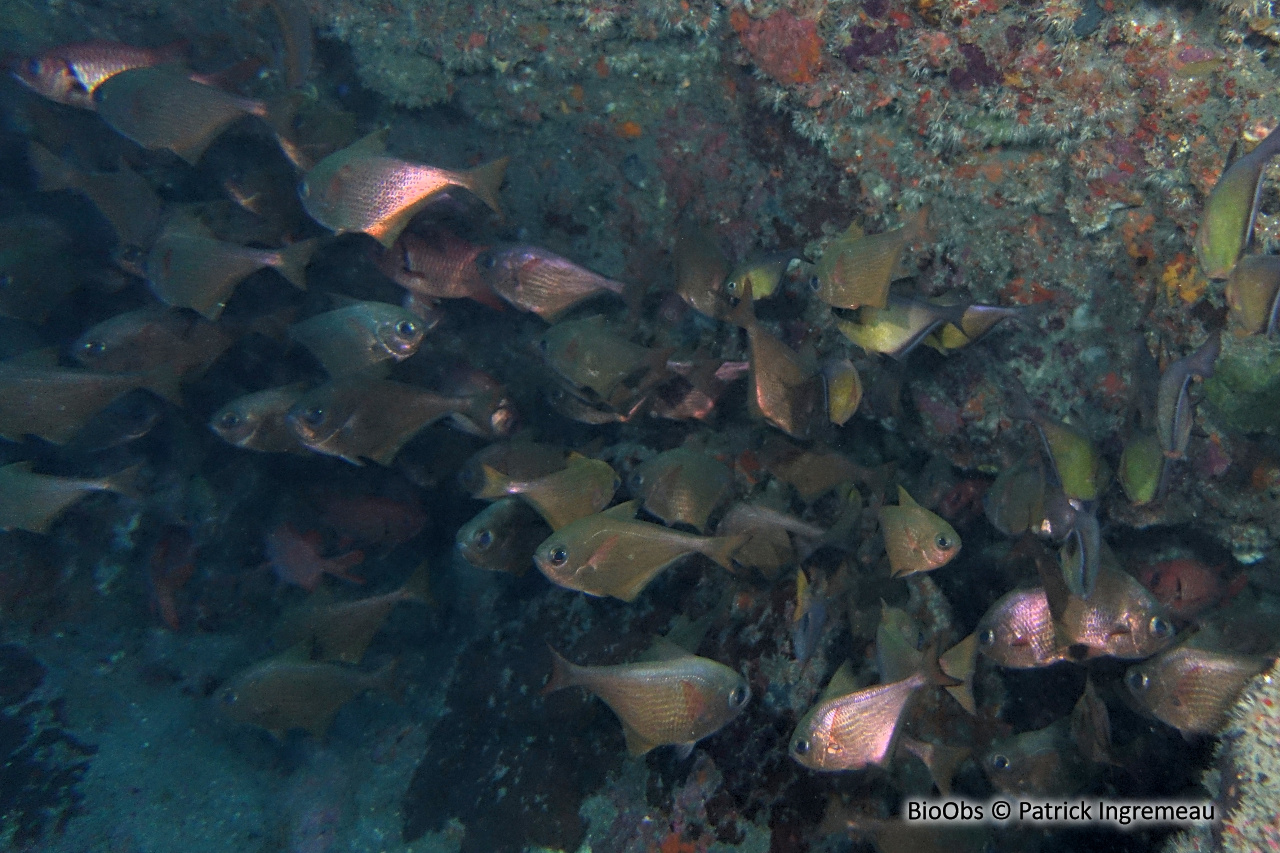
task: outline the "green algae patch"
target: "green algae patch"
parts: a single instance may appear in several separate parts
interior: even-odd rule
[[[1280,343],[1261,336],[1242,338],[1224,336],[1222,352],[1216,364],[1214,376],[1204,381],[1205,400],[1213,410],[1215,420],[1223,427],[1242,431],[1280,434],[1280,420],[1276,417],[1280,409]]]

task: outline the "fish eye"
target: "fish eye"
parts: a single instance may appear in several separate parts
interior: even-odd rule
[[[728,294],[735,297],[740,295],[741,288],[736,280],[730,280],[726,282],[725,287]]]
[[[81,348],[83,355],[94,357],[99,356],[105,353],[107,348],[105,342],[98,340],[89,340],[84,343]]]
[[[820,290],[821,282],[817,275],[814,275],[809,278],[808,284],[811,291],[816,292]]]
[[[1136,693],[1146,692],[1150,684],[1150,680],[1149,676],[1142,672],[1136,670],[1129,673],[1126,677],[1126,682],[1130,690]]]
[[[473,538],[474,545],[482,549],[486,549],[491,546],[494,538],[491,530],[484,529],[477,532]]]
[[[981,646],[988,647],[994,645],[997,639],[995,630],[989,628],[980,632],[978,636],[978,641]]]
[[[1009,768],[1011,763],[1008,757],[1002,754],[996,754],[991,757],[990,762],[992,768],[998,771],[1003,771]]]
[[[568,554],[567,549],[563,546],[555,546],[549,553],[549,562],[554,566],[563,566],[568,560]]]
[[[1173,635],[1174,630],[1173,627],[1167,620],[1160,616],[1155,616],[1150,619],[1148,627],[1151,635],[1159,639],[1163,639]]]
[[[733,690],[729,696],[729,702],[732,707],[738,707],[744,704],[747,700],[749,696],[748,688],[744,685],[739,685]]]
[[[228,411],[221,416],[217,422],[218,427],[224,430],[232,430],[239,426],[243,421],[240,415],[233,411]]]
[[[396,334],[404,338],[410,338],[416,336],[419,331],[417,324],[409,320],[401,320],[395,327]]]
[[[544,353],[549,352],[549,343],[546,338],[540,338],[537,345],[540,350]]]
[[[304,411],[302,415],[302,419],[311,426],[319,426],[323,424],[326,418],[326,411],[321,407],[311,407]]]
[[[795,741],[793,745],[793,750],[796,755],[804,756],[808,754],[812,748],[809,740],[805,738],[800,738]]]
[[[936,547],[941,550],[949,550],[953,545],[952,541],[944,534],[938,534],[935,540]]]

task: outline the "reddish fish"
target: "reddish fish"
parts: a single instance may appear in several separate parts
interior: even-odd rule
[[[179,526],[170,526],[151,552],[149,563],[149,575],[152,611],[159,615],[169,630],[177,631],[181,624],[176,597],[177,592],[195,575],[196,548],[194,540],[186,528]]]
[[[109,78],[127,70],[165,65],[182,59],[186,52],[187,42],[180,41],[158,48],[145,48],[104,40],[92,40],[53,47],[35,56],[15,61],[11,68],[14,77],[40,95],[61,104],[91,110],[95,109],[93,95],[97,88]]]
[[[300,534],[291,524],[283,524],[267,534],[265,541],[265,549],[271,566],[280,580],[313,591],[326,573],[350,582],[363,584],[363,578],[350,574],[348,570],[364,560],[362,551],[353,551],[334,557],[321,557],[320,552],[320,536],[316,533]]]
[[[1184,619],[1191,619],[1216,605],[1222,599],[1225,589],[1221,574],[1223,566],[1210,567],[1193,558],[1178,558],[1145,566],[1137,572],[1138,579],[1163,604],[1177,616]]]
[[[322,521],[335,531],[363,543],[379,543],[392,546],[407,542],[421,532],[427,521],[426,513],[417,502],[396,499],[375,495],[346,495],[339,493],[329,493],[318,500]]]
[[[498,310],[505,310],[505,304],[489,286],[481,275],[476,261],[489,247],[473,244],[444,229],[434,229],[428,234],[404,233],[389,250],[382,253],[377,265],[381,271],[414,296],[431,300],[468,298]]]

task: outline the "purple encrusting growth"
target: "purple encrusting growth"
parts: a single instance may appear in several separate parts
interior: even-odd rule
[[[860,71],[868,68],[868,58],[884,56],[898,50],[898,29],[892,25],[879,29],[864,25],[857,25],[849,29],[850,44],[841,51],[841,58],[851,71]]]

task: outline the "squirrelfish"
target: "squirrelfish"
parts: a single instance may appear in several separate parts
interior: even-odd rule
[[[518,245],[483,253],[477,262],[485,281],[494,292],[518,309],[536,314],[546,320],[552,321],[575,304],[598,294],[607,292],[621,295],[627,287],[623,283],[598,274],[549,251],[535,246]]]
[[[91,40],[52,47],[37,55],[16,61],[12,67],[13,76],[41,96],[61,104],[91,110],[95,108],[94,95],[99,86],[112,76],[131,69],[167,65],[183,58],[188,44],[182,41],[157,48],[140,47],[104,40]]]
[[[690,525],[700,532],[705,531],[709,516],[732,492],[732,474],[724,464],[702,451],[681,447],[661,453],[638,466],[629,477],[628,485],[633,496],[641,500],[643,508],[668,524],[682,523]]]
[[[960,537],[947,521],[916,503],[904,488],[899,486],[899,505],[882,507],[880,511],[881,524],[893,578],[902,577],[915,573],[934,570],[950,562],[961,549]]]
[[[1160,444],[1167,458],[1179,459],[1185,456],[1193,421],[1193,412],[1188,390],[1193,377],[1207,378],[1213,375],[1215,363],[1221,350],[1221,335],[1215,332],[1193,353],[1168,365],[1160,377],[1157,395],[1157,425]]]
[[[35,473],[31,462],[19,462],[0,467],[0,530],[19,529],[41,534],[46,533],[54,521],[71,505],[87,495],[99,491],[110,491],[127,495],[136,495],[134,484],[137,473],[136,467],[103,478],[87,479],[54,476]]]
[[[831,241],[826,247],[809,285],[820,299],[832,306],[849,309],[867,306],[882,308],[889,304],[889,285],[894,278],[905,247],[923,236],[927,229],[928,208],[922,208],[915,220],[908,224],[880,234],[866,236],[857,225],[851,225],[847,232]]]
[[[300,647],[254,665],[234,676],[215,693],[214,700],[217,708],[231,721],[262,727],[279,739],[294,728],[304,729],[316,737],[324,736],[341,707],[368,690],[391,691],[396,663],[391,662],[371,674],[346,665],[309,660],[305,647]]]
[[[291,385],[267,389],[242,396],[231,401],[214,413],[209,424],[212,431],[225,441],[241,448],[274,453],[304,451],[298,436],[285,421],[287,414],[307,390],[304,383],[296,383]]]
[[[458,552],[470,565],[486,570],[522,575],[533,565],[532,557],[537,546],[553,532],[538,513],[527,502],[515,497],[506,497],[496,501],[460,527],[454,537]]]
[[[337,556],[325,557],[320,554],[321,540],[318,533],[300,533],[290,524],[283,524],[268,532],[264,540],[264,551],[273,570],[281,581],[313,591],[319,584],[325,573],[353,583],[364,583],[363,579],[350,573],[350,569],[364,561],[363,551],[354,550]]]
[[[326,157],[307,172],[299,190],[306,212],[320,224],[337,233],[360,232],[369,234],[385,246],[392,246],[414,216],[451,188],[467,189],[500,215],[498,196],[508,162],[505,157],[466,171],[454,171],[394,158],[385,154],[385,132],[379,131]]]
[[[1270,665],[1274,658],[1214,652],[1186,643],[1129,669],[1125,679],[1129,691],[1143,707],[1155,717],[1186,734],[1217,732],[1225,722],[1227,713],[1246,684]]]
[[[600,697],[622,721],[629,753],[639,756],[661,745],[680,745],[686,753],[700,740],[715,733],[738,716],[750,699],[750,688],[743,675],[716,661],[695,656],[675,647],[659,648],[655,661],[607,666],[580,666],[567,661],[552,649],[553,672],[543,694],[574,686],[581,686]]]
[[[635,504],[630,502],[600,513],[581,518],[557,530],[536,549],[534,560],[539,569],[557,585],[596,596],[610,596],[632,602],[655,576],[677,560],[692,553],[700,553],[727,569],[737,548],[746,541],[747,536],[704,537],[633,519]]]
[[[1238,158],[1223,171],[1205,204],[1195,242],[1196,255],[1205,274],[1211,279],[1224,279],[1228,277],[1251,240],[1259,206],[1262,176],[1267,164],[1280,149],[1280,135],[1273,130],[1247,154]]]
[[[290,327],[290,336],[308,349],[333,378],[351,375],[388,361],[399,362],[416,353],[425,335],[424,324],[414,315],[399,306],[381,302],[359,301],[341,308],[316,315]]]
[[[475,496],[482,499],[495,500],[507,495],[518,495],[530,504],[547,522],[553,530],[559,530],[572,522],[599,512],[609,504],[621,483],[620,478],[607,462],[586,457],[576,453],[571,455],[564,467],[551,473],[528,480],[515,479],[488,465],[482,465],[484,484]]]

